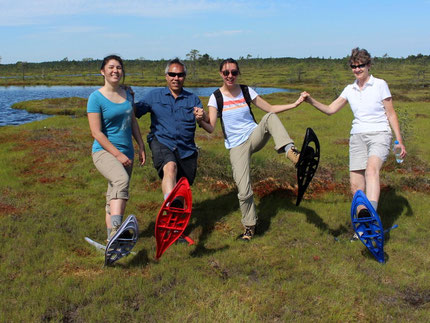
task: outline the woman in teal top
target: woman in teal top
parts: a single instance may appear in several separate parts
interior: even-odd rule
[[[133,105],[133,94],[121,86],[120,82],[125,76],[122,59],[114,54],[104,58],[101,67],[101,72],[105,81],[104,86],[90,95],[87,107],[87,114],[92,135],[95,139],[92,148],[92,155],[94,164],[99,171],[108,181],[108,189],[106,195],[106,224],[109,238],[114,235],[121,224],[129,194],[128,192],[134,156],[134,150],[132,140],[133,135],[139,148],[138,153],[140,164],[144,165],[146,158],[144,144],[137,121],[134,114]]]

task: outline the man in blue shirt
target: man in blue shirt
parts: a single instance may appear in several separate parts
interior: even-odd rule
[[[186,66],[177,58],[170,61],[166,66],[165,73],[167,87],[155,89],[148,93],[141,102],[136,103],[136,113],[137,119],[147,113],[151,113],[151,121],[150,132],[147,138],[152,153],[153,163],[162,181],[162,189],[165,199],[173,189],[178,179],[185,176],[191,185],[196,175],[198,152],[194,139],[196,127],[196,121],[199,123],[208,118],[203,110],[201,101],[196,95],[183,89],[186,73]]]

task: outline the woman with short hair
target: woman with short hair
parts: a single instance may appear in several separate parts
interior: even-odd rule
[[[350,184],[352,195],[358,190],[366,191],[366,196],[376,211],[380,194],[380,185],[379,172],[390,151],[392,137],[391,128],[401,149],[401,158],[405,157],[407,153],[402,138],[398,118],[393,106],[393,100],[387,84],[383,79],[375,78],[370,72],[372,61],[371,56],[367,50],[358,48],[353,48],[349,60],[349,64],[356,81],[346,87],[338,98],[328,105],[323,104],[316,100],[307,92],[302,93],[308,103],[327,115],[335,114],[349,102],[354,117],[350,134],[349,151]],[[368,209],[360,209],[358,217],[368,217]]]

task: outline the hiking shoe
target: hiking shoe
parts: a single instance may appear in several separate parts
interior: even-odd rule
[[[367,210],[369,209],[364,209],[366,208],[362,209],[358,212],[357,217],[358,218],[362,218],[371,217],[371,215],[369,211]]]
[[[350,242],[354,242],[358,240],[359,240],[359,238],[357,234],[358,233],[353,233],[355,234],[351,237]]]
[[[120,239],[127,240],[131,240],[133,238],[133,234],[128,230],[126,230],[121,233],[121,235],[117,238]]]
[[[360,240],[360,236],[361,238],[364,233],[365,233],[367,225],[363,224],[361,224],[357,229],[356,231],[350,240],[352,242],[359,240]]]
[[[176,240],[176,243],[181,244],[188,244],[188,242],[185,238],[183,234]]]
[[[351,237],[350,242],[354,242],[358,240],[360,240],[360,238],[364,233],[365,232],[361,232],[359,231],[357,235],[357,233],[353,233],[355,234]]]
[[[242,240],[246,241],[250,241],[252,238],[255,232],[255,225],[253,226],[245,226],[245,230],[241,238]]]
[[[286,154],[287,158],[295,165],[298,163],[300,155],[300,153],[295,146],[292,146],[288,151]]]
[[[116,226],[114,226],[111,230],[111,232],[109,238],[108,237],[107,242],[109,242],[115,235],[118,231],[118,230],[120,227],[120,225]]]
[[[171,207],[182,209],[184,208],[184,203],[179,199],[177,198],[173,200],[170,206]]]

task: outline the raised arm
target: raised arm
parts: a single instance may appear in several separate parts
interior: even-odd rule
[[[328,115],[331,115],[337,112],[346,105],[347,101],[347,100],[341,97],[339,97],[335,100],[329,105],[324,105],[326,104],[321,103],[310,96],[310,94],[306,92],[302,92],[302,95],[305,101],[313,106],[322,112]]]
[[[272,105],[266,101],[258,95],[259,96],[256,96],[252,102],[258,107],[264,111],[267,112],[279,113],[287,110],[295,108],[301,104],[304,100],[304,96],[300,96],[295,102],[291,104],[281,105]]]
[[[401,157],[403,158],[405,157],[407,153],[405,148],[401,134],[398,118],[396,113],[394,109],[393,102],[391,97],[384,99],[383,102],[388,120],[398,142],[399,142],[399,146],[401,147]]]

